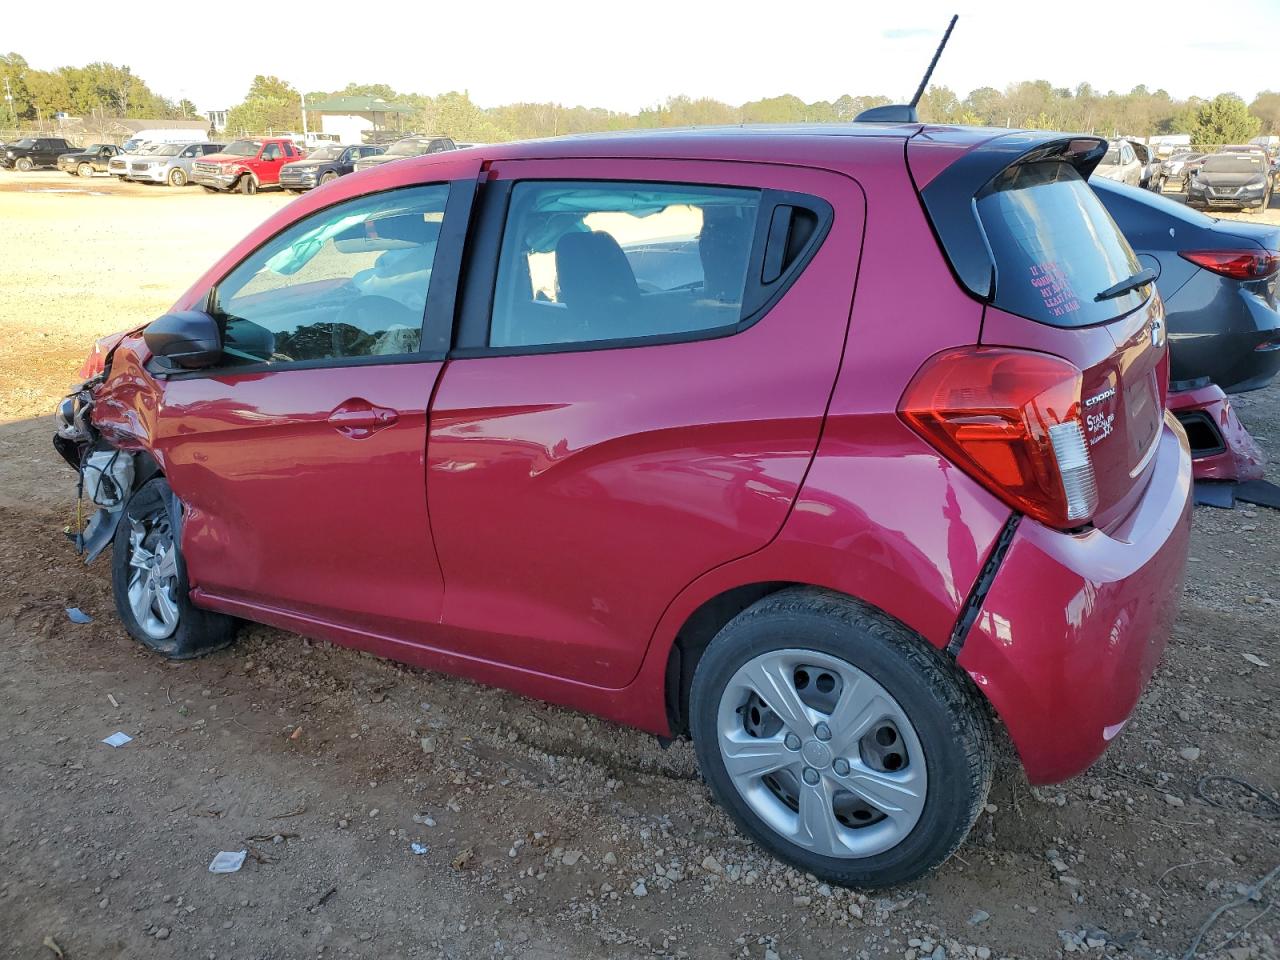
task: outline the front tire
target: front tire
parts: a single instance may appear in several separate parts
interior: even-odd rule
[[[874,888],[908,883],[945,862],[963,842],[984,804],[990,784],[992,754],[989,722],[971,682],[949,660],[897,623],[846,597],[799,587],[770,595],[736,617],[713,639],[698,664],[690,693],[690,724],[701,771],[712,792],[743,831],[776,856],[800,870],[835,884]]]
[[[244,174],[240,179],[237,185],[240,193],[247,195],[254,195],[258,190],[258,184],[255,178],[249,174]]]
[[[86,162],[78,165],[77,170],[78,176],[84,178],[92,177],[94,172],[92,165]]]
[[[322,186],[333,182],[338,178],[338,174],[333,171],[329,171],[322,175],[318,184]]]
[[[112,567],[113,592],[118,613],[131,636],[156,653],[177,660],[195,658],[222,648],[233,642],[236,623],[233,618],[199,609],[189,600],[190,586],[184,560],[175,533],[176,519],[170,512],[176,508],[167,480],[156,476],[137,490],[127,503],[113,542]]]
[[[29,157],[21,157],[15,161],[15,168],[22,173],[31,172],[34,168],[34,163]]]
[[[185,171],[179,167],[175,167],[170,172],[167,179],[170,187],[182,187],[186,185],[187,181],[187,176]]]

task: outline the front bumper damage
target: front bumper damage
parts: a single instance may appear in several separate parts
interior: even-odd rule
[[[113,356],[125,335],[117,334],[100,340],[82,368],[81,376],[88,377],[59,403],[54,415],[55,427],[53,446],[60,456],[76,471],[77,521],[75,529],[66,531],[87,564],[97,558],[111,542],[133,492],[161,470],[159,465],[145,448],[129,443],[127,436],[110,435],[94,424],[94,415],[111,370]],[[86,520],[81,520],[81,510],[86,499],[96,508]],[[107,406],[113,406],[108,392]]]

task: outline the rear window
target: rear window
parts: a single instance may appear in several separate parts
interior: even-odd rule
[[[1000,309],[1058,327],[1078,327],[1106,322],[1140,307],[1150,293],[1150,284],[1100,302],[1095,295],[1142,270],[1131,247],[1095,195],[1071,165],[1064,163],[1036,163],[1012,165],[978,195],[977,209],[995,261],[995,291],[992,303]]]

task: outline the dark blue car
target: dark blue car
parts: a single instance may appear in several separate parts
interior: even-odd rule
[[[1211,218],[1167,197],[1094,177],[1089,182],[1143,263],[1159,271],[1157,286],[1165,305],[1169,340],[1172,389],[1184,389],[1207,381],[1235,394],[1267,386],[1280,368],[1280,226]]]
[[[279,181],[282,188],[292,191],[303,191],[332,181],[353,171],[356,161],[362,158],[381,154],[387,149],[383,146],[327,144],[314,149],[303,159],[287,163],[281,167]]]

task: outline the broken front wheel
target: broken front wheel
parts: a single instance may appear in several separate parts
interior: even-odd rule
[[[129,500],[114,538],[112,565],[113,589],[117,610],[129,633],[148,648],[172,659],[190,659],[227,646],[234,637],[236,622],[233,618],[196,608],[189,599],[190,586],[180,548],[181,510],[164,477],[153,478],[137,490]]]

